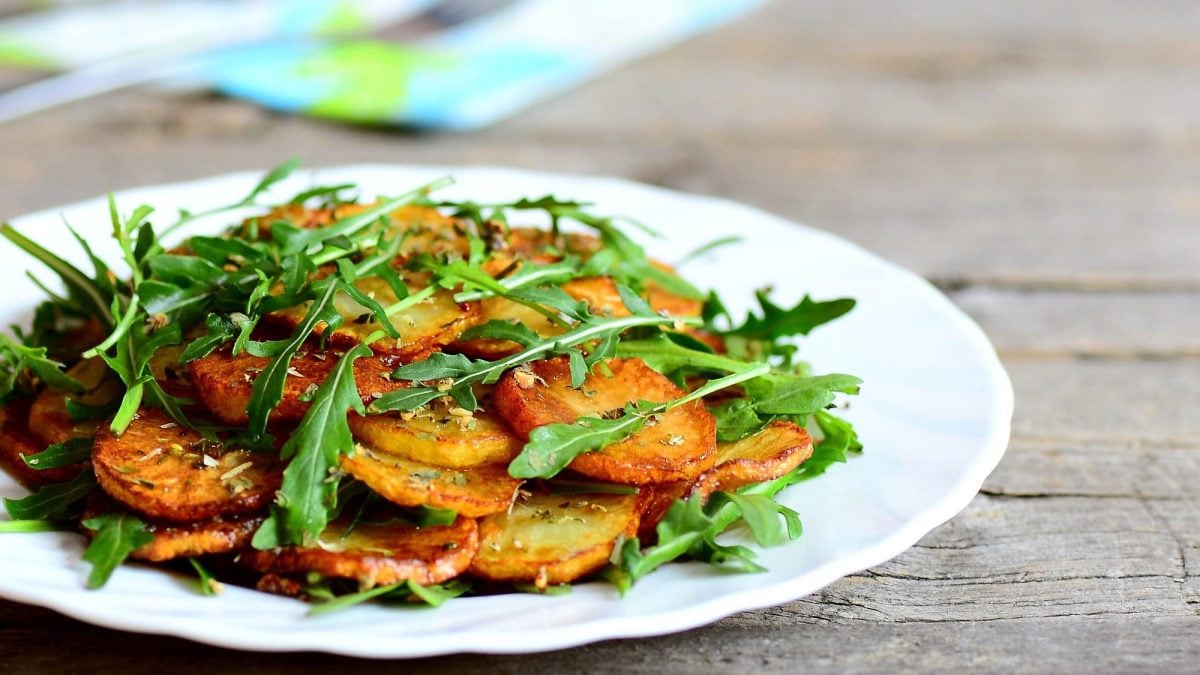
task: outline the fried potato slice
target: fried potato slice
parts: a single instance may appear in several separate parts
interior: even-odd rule
[[[255,533],[265,520],[265,516],[259,515],[237,517],[221,517],[189,523],[147,522],[147,529],[154,537],[153,541],[133,551],[131,558],[155,562],[206,555],[233,553],[248,548]]]
[[[143,409],[120,437],[115,436],[105,424],[97,433],[92,458],[98,482],[107,494],[130,509],[150,517],[175,522],[188,522],[221,516],[251,513],[261,510],[273,497],[281,482],[282,467],[274,453],[256,453],[210,445],[197,432],[178,426],[159,410]]]
[[[511,511],[481,518],[479,527],[480,549],[470,568],[471,574],[488,580],[502,582],[531,582],[543,587],[549,584],[567,583],[594,572],[607,562],[620,535],[631,537],[637,532],[639,513],[637,495],[613,495],[605,494],[565,495],[533,494],[515,503]]]
[[[299,574],[313,572],[329,577],[355,579],[362,588],[393,584],[409,580],[422,585],[438,584],[465,572],[478,549],[477,525],[475,519],[460,517],[451,525],[420,528],[404,524],[382,524],[360,523],[345,536],[347,526],[335,523],[321,535],[315,548],[285,547],[264,551],[250,550],[241,555],[240,561],[258,572],[278,575]]]
[[[81,383],[87,389],[84,393],[77,395],[48,388],[42,391],[33,402],[29,414],[29,427],[36,438],[46,446],[61,443],[71,439],[93,436],[101,420],[71,421],[67,411],[66,402],[68,397],[79,403],[91,406],[103,406],[120,394],[121,390],[116,381],[106,378],[108,367],[101,359],[95,358],[79,362],[67,370],[67,374]]]
[[[247,411],[257,377],[271,360],[244,353],[234,357],[228,345],[209,355],[189,362],[188,369],[200,400],[208,410],[222,422],[233,425],[244,424],[249,420]],[[285,380],[283,396],[270,415],[271,421],[297,421],[305,415],[311,404],[306,400],[333,370],[341,353],[334,350],[320,351],[315,341],[292,358],[289,375]],[[406,387],[408,383],[391,379],[390,374],[394,368],[390,359],[376,355],[357,359],[354,364],[355,381],[365,404],[377,395]]]
[[[611,359],[606,362],[612,373],[611,377],[596,373],[590,374],[579,389],[571,389],[569,365],[565,357],[531,363],[529,372],[535,377],[518,377],[519,371],[510,371],[498,382],[494,391],[495,408],[520,436],[526,438],[534,428],[554,423],[571,423],[581,416],[599,417],[622,410],[627,403],[639,401],[663,402],[683,396],[684,392],[639,359]],[[628,484],[647,484],[692,479],[712,467],[715,459],[715,420],[699,401],[694,401],[657,416],[630,438],[599,451],[581,454],[568,467],[581,474],[609,482]]]
[[[628,316],[629,312],[620,298],[615,282],[609,277],[591,277],[572,280],[561,285],[561,289],[573,298],[587,302],[591,314],[609,316]],[[493,320],[513,322],[518,321],[543,337],[549,337],[563,333],[566,329],[532,308],[501,297],[491,297],[481,301],[482,322]],[[496,360],[521,351],[521,346],[512,341],[487,338],[477,338],[472,340],[457,342],[450,346],[452,350],[479,359]]]
[[[35,469],[28,466],[22,459],[22,455],[29,456],[44,450],[48,445],[31,435],[28,424],[30,404],[26,401],[15,400],[0,408],[0,466],[22,484],[31,488],[49,484],[62,483],[76,476],[83,468],[83,464],[50,469]]]
[[[348,421],[355,437],[374,450],[420,462],[451,468],[472,467],[487,464],[507,463],[519,453],[523,444],[492,408],[488,394],[478,397],[483,407],[473,413],[457,407],[434,406],[423,408],[415,413],[351,416]]]
[[[590,313],[598,316],[621,317],[630,314],[620,297],[615,281],[609,277],[584,277],[569,281],[561,285],[561,289],[573,298],[586,302]],[[563,333],[565,329],[535,310],[504,298],[492,297],[481,301],[482,322],[493,320],[514,322],[519,321],[543,337],[549,337]],[[484,338],[477,338],[472,340],[456,342],[449,349],[479,359],[496,360],[520,351],[521,347],[513,341]],[[669,316],[699,316],[702,303],[670,294],[648,285],[648,301],[654,310]]]
[[[510,477],[504,465],[495,464],[453,469],[415,461],[400,456],[376,452],[360,444],[356,446],[355,453],[341,456],[341,468],[364,483],[387,500],[401,506],[419,506],[423,505],[452,510],[463,516],[476,517],[507,510],[515,496],[520,480]]]
[[[542,262],[548,262],[561,259],[563,252],[587,257],[599,250],[602,245],[596,236],[585,233],[560,233],[556,236],[552,231],[533,227],[516,227],[510,229],[505,238],[505,253],[517,258]]]
[[[220,517],[187,523],[176,523],[152,520],[146,521],[146,529],[155,537],[151,542],[133,551],[131,558],[155,562],[206,555],[232,553],[249,547],[254,534],[265,520],[265,514],[251,514],[246,516]],[[122,509],[119,505],[101,491],[94,491],[89,497],[82,519],[86,520],[97,515]],[[84,535],[91,539],[96,533],[86,528],[81,528]]]
[[[389,214],[390,226],[395,234],[405,233],[406,238],[399,251],[399,257],[405,258],[414,253],[425,252],[435,254],[456,251],[466,256],[469,251],[466,237],[462,235],[460,221],[442,214],[436,208],[411,205],[398,208]],[[242,225],[242,235],[248,236],[252,227],[257,227],[260,238],[268,235],[273,222],[283,221],[304,229],[314,229],[326,226],[372,208],[374,204],[347,204],[333,207],[309,208],[302,205],[290,204],[277,207],[265,214],[248,219]]]
[[[186,365],[180,363],[180,358],[185,348],[183,344],[160,347],[152,356],[148,364],[152,374],[165,393],[179,397],[195,400],[197,392],[189,371]]]
[[[386,337],[373,343],[370,347],[378,354],[393,357],[405,362],[418,360],[444,345],[451,343],[464,331],[482,321],[483,316],[478,302],[454,303],[452,291],[439,289],[428,298],[390,316],[392,322],[402,336],[398,340]],[[333,300],[336,310],[345,321],[328,336],[329,344],[339,349],[348,349],[360,343],[374,332],[382,329],[382,325],[375,321],[367,308],[343,293],[338,293]],[[357,280],[355,286],[385,307],[398,303],[398,297],[384,279],[377,277],[368,277]],[[311,303],[304,304],[269,314],[269,321],[290,329],[301,323]],[[425,274],[406,275],[405,281],[415,294],[428,285],[429,276]],[[314,333],[324,334],[324,323]]]
[[[534,309],[501,297],[491,297],[480,301],[481,309],[481,324],[493,320],[511,322],[519,321],[541,336],[548,337],[562,333],[565,329]],[[476,339],[454,342],[448,349],[476,359],[497,360],[520,351],[522,347],[514,341],[489,338],[476,338]]]
[[[656,527],[675,501],[688,495],[693,482],[683,480],[639,486],[639,493],[642,497],[641,504],[638,534],[640,542],[644,545],[652,545],[657,539]]]
[[[776,420],[757,433],[735,442],[717,444],[716,465],[698,478],[691,492],[698,492],[706,497],[716,491],[731,491],[749,484],[775,479],[792,471],[811,456],[813,448],[812,440],[804,428],[791,422]]]

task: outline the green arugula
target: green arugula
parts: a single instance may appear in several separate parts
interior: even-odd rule
[[[410,580],[394,584],[381,586],[355,593],[335,596],[329,595],[327,600],[313,606],[307,613],[311,616],[322,615],[346,609],[377,598],[411,605],[414,599],[430,607],[439,607],[448,600],[461,596],[471,589],[471,585],[462,579],[454,579],[444,584],[423,586]]]
[[[210,597],[218,595],[223,591],[223,586],[210,571],[206,568],[195,558],[189,558],[188,561],[197,575],[197,588],[202,595]]]
[[[259,549],[268,549],[287,544],[311,545],[326,527],[337,491],[337,480],[331,480],[338,464],[338,456],[353,452],[354,442],[347,420],[347,412],[353,411],[364,415],[366,411],[355,383],[353,365],[356,360],[371,354],[369,343],[359,345],[344,354],[314,395],[310,408],[280,451],[281,458],[288,462],[276,503],[271,508],[271,515],[254,536],[253,545]]]
[[[19,388],[21,378],[24,373],[31,373],[39,380],[52,388],[78,394],[84,391],[83,385],[63,372],[61,364],[47,357],[47,349],[43,347],[30,347],[19,343],[7,335],[0,334],[0,400],[4,400]]]
[[[65,467],[90,459],[94,440],[90,437],[82,437],[68,440],[62,443],[52,445],[40,452],[30,455],[22,455],[21,458],[25,465],[31,468],[41,470]]]
[[[92,590],[102,587],[108,580],[115,569],[134,551],[154,541],[154,535],[147,530],[146,524],[137,518],[126,513],[102,514],[83,521],[83,526],[96,533],[83,555],[83,559],[93,565],[87,580],[87,587]]]
[[[0,520],[0,533],[29,533],[59,531],[64,529],[62,524],[51,521],[35,519],[25,519],[23,520]]]
[[[56,521],[68,519],[72,512],[72,508],[86,498],[95,485],[95,478],[91,470],[86,470],[67,482],[44,486],[24,498],[16,499],[4,498],[4,505],[7,512],[12,518],[20,520],[45,520]]]

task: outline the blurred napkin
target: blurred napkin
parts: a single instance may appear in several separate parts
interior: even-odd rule
[[[485,126],[598,74],[743,14],[763,0],[518,0],[437,32],[402,42],[361,37],[388,25],[411,19],[442,4],[434,0],[346,0],[334,3],[305,0],[136,0],[69,7],[0,21],[0,62],[66,69],[137,57],[188,59],[187,79],[280,110],[352,122],[466,130]]]

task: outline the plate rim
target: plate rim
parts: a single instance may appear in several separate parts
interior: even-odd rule
[[[613,176],[486,165],[437,165],[376,162],[307,167],[298,173],[316,182],[322,172],[425,171],[455,175],[500,173],[533,178],[566,179],[608,184],[617,189],[640,191],[744,212],[758,220],[773,221],[848,249],[884,269],[950,318],[974,353],[983,358],[990,390],[997,398],[988,420],[988,435],[954,486],[890,534],[875,543],[829,561],[800,575],[770,585],[732,591],[676,610],[643,616],[588,619],[585,633],[576,624],[541,631],[534,645],[501,639],[460,648],[433,641],[390,646],[380,639],[365,649],[360,641],[341,648],[336,644],[300,644],[308,635],[299,633],[291,640],[256,641],[251,632],[239,637],[205,631],[203,625],[167,626],[134,614],[94,609],[95,603],[83,606],[9,585],[0,578],[0,597],[47,608],[95,626],[145,634],[173,636],[224,648],[263,652],[318,652],[369,658],[414,658],[457,653],[516,654],[552,651],[612,639],[660,636],[704,626],[739,612],[779,605],[815,593],[842,578],[880,564],[900,555],[924,536],[965,509],[1008,449],[1015,400],[1011,380],[982,328],[944,294],[918,274],[850,240],[733,199],[680,191]],[[128,187],[112,192],[119,199],[130,192],[197,190],[209,183],[244,181],[252,185],[264,172],[249,169],[188,180]],[[56,217],[61,212],[90,207],[105,198],[93,197],[11,218],[13,224]]]

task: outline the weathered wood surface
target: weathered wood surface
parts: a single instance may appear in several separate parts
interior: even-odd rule
[[[966,3],[956,0],[892,3],[875,0],[779,0],[745,20],[613,74],[486,132],[462,136],[406,136],[283,118],[231,100],[130,91],[0,128],[0,215],[12,215],[120,187],[264,166],[291,154],[316,164],[368,161],[487,163],[615,175],[747,201],[846,236],[935,280],[991,334],[1014,380],[1018,403],[1010,452],[969,508],[897,559],[783,607],[745,613],[685,634],[522,657],[457,656],[405,665],[430,672],[638,671],[643,672],[956,670],[966,665],[995,671],[1193,671],[1200,654],[1200,420],[1200,91],[1200,12],[1190,0]],[[170,639],[121,634],[80,624],[46,611],[0,602],[0,657],[5,672],[148,672],[202,665],[234,673],[279,668],[295,672],[384,671],[398,666],[315,655],[235,654]]]

